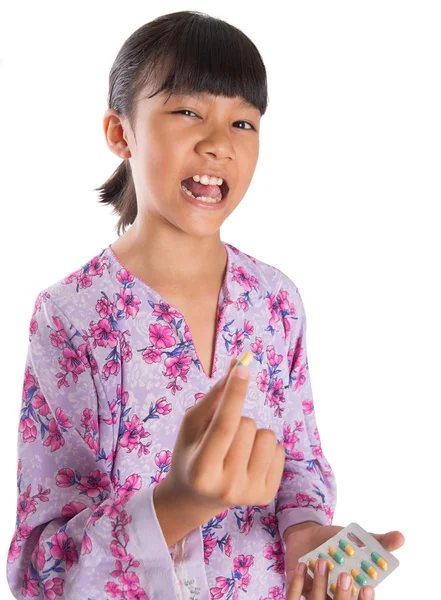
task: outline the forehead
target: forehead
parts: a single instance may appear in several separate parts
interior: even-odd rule
[[[179,100],[184,100],[188,98],[204,102],[216,99],[216,96],[210,93],[191,90],[177,90],[170,94],[170,98],[173,98]],[[251,103],[241,96],[238,96],[234,98],[225,97],[230,101],[235,103],[238,108],[248,108],[258,110],[256,106]]]

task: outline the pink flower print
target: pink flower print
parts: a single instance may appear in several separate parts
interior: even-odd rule
[[[320,436],[318,430],[318,428],[316,427],[313,433],[314,437],[320,442]]]
[[[161,318],[168,323],[172,322],[174,318],[180,319],[183,315],[178,311],[165,302],[166,301],[161,300],[160,303],[154,303],[154,309],[152,313],[153,316],[157,316]]]
[[[307,372],[306,368],[306,364],[303,364],[298,371],[293,390],[296,391],[305,383],[306,379]]]
[[[278,366],[283,360],[283,355],[281,354],[277,354],[273,345],[269,345],[271,346],[268,346],[266,352],[268,361],[271,366],[271,367]]]
[[[300,366],[304,352],[302,345],[302,337],[299,337],[296,342],[295,348],[290,350],[288,353],[288,359],[290,366],[290,372],[294,372]]]
[[[33,531],[33,528],[28,526],[25,522],[22,522],[18,528],[17,534],[20,539],[20,540],[24,540],[28,538],[29,538]]]
[[[54,600],[57,596],[62,597],[64,593],[64,583],[63,579],[57,577],[47,581],[44,583],[45,597],[49,600]]]
[[[117,310],[124,311],[126,319],[130,316],[134,319],[139,310],[138,306],[141,302],[138,296],[135,296],[130,288],[121,288],[118,299],[116,303]]]
[[[270,377],[266,369],[265,369],[259,373],[257,377],[257,381],[258,389],[262,392],[266,392],[268,388],[270,380]]]
[[[49,431],[47,439],[43,443],[43,445],[51,447],[51,452],[55,451],[65,444],[65,442],[61,431],[55,419],[53,417],[49,422]]]
[[[237,300],[235,304],[237,311],[242,311],[246,312],[249,308],[248,302],[246,300],[243,296],[240,296]]]
[[[95,308],[96,312],[98,313],[101,318],[112,316],[116,316],[116,310],[113,304],[109,299],[105,297],[101,297],[97,302]]]
[[[50,551],[53,557],[58,560],[65,561],[67,570],[69,570],[74,563],[78,562],[78,555],[73,538],[68,538],[64,530],[54,534],[51,538],[51,542]]]
[[[63,516],[70,519],[72,517],[79,513],[87,507],[82,503],[78,502],[73,502],[73,501],[63,506],[62,511],[62,516]],[[63,486],[66,487],[70,487],[68,486]]]
[[[280,321],[279,308],[279,303],[275,294],[271,293],[269,296],[265,297],[265,301],[270,312],[271,316],[269,323],[271,329],[274,330],[278,321]]]
[[[272,587],[271,587],[268,593],[268,597],[263,599],[264,600],[285,600],[285,593],[284,593],[282,588],[278,586],[274,586]]]
[[[29,485],[26,491],[20,495],[17,504],[17,513],[21,523],[26,520],[29,514],[36,512],[37,508],[36,503],[33,497],[30,497],[31,485]]]
[[[89,475],[81,477],[81,480],[78,486],[80,490],[85,492],[88,497],[94,498],[100,495],[104,491],[110,491],[110,484],[111,482],[107,474],[103,473],[98,469],[91,471]]]
[[[184,340],[189,341],[193,340],[192,339],[192,337],[188,324],[185,324],[184,331]]]
[[[133,474],[128,477],[124,483],[118,490],[118,496],[124,505],[133,495],[137,490],[141,489],[142,483],[141,477],[137,474]]]
[[[251,321],[249,320],[244,320],[244,331],[245,335],[249,336],[253,334],[254,328],[254,327]]]
[[[126,594],[127,599],[130,600],[149,600],[148,597],[145,592],[142,588],[138,588],[135,590],[129,590]]]
[[[107,582],[104,588],[105,592],[111,596],[113,598],[124,598],[122,589],[115,583],[113,582]]]
[[[237,267],[233,265],[231,268],[231,272],[234,280],[242,286],[246,292],[250,292],[257,284],[257,280],[254,276],[249,274],[244,267]]]
[[[121,587],[124,591],[131,591],[136,590],[139,586],[139,579],[137,575],[133,572],[129,572],[123,573],[119,579]]]
[[[31,402],[33,408],[37,409],[40,415],[45,417],[49,414],[50,410],[49,405],[48,405],[44,396],[41,391],[37,391],[34,395]]]
[[[250,348],[252,353],[258,355],[262,352],[263,348],[262,338],[256,337],[255,342],[250,344]]]
[[[146,348],[143,352],[142,356],[144,361],[149,364],[158,363],[161,361],[161,356],[162,352],[152,347]]]
[[[127,448],[129,452],[136,448],[143,438],[147,437],[151,434],[145,431],[142,425],[140,425],[140,420],[138,416],[134,415],[131,421],[129,420],[125,421],[124,424],[125,430],[119,441],[120,446]]]
[[[187,356],[183,350],[179,355],[171,356],[165,359],[164,364],[166,371],[164,375],[175,378],[180,377],[183,381],[187,382],[187,374],[192,360],[191,356]]]
[[[83,535],[81,549],[81,555],[88,554],[91,552],[92,548],[92,542],[89,536],[85,533]]]
[[[19,546],[16,535],[14,535],[9,548],[8,553],[7,561],[10,563],[14,562],[19,556],[21,551],[21,546]]]
[[[97,324],[92,324],[90,327],[90,333],[93,338],[93,347],[99,346],[104,347],[108,346],[113,349],[117,346],[119,334],[119,330],[113,330],[112,325],[109,319],[104,318],[99,320]]]
[[[248,573],[248,569],[254,564],[254,557],[251,555],[246,555],[242,554],[235,558],[233,562],[234,566],[234,570],[241,574],[242,577]]]
[[[171,463],[172,457],[172,453],[168,450],[164,451],[164,450],[155,455],[155,462],[160,469],[164,470],[168,470],[167,467],[169,467]]]
[[[110,414],[111,412],[111,417],[108,419],[103,419],[105,423],[111,425],[116,423],[119,413],[119,406],[117,400],[112,400],[112,401],[109,406]]]
[[[38,588],[39,579],[33,579],[29,568],[27,572],[24,576],[23,580],[23,584],[21,592],[23,596],[35,597],[40,595]]]
[[[175,345],[176,341],[173,335],[171,328],[167,326],[163,326],[158,323],[149,325],[149,337],[150,341],[156,349],[162,349],[171,347]]]
[[[169,414],[170,413],[172,409],[172,405],[171,403],[167,403],[167,401],[165,397],[162,398],[156,402],[156,411],[160,414],[165,416]]]
[[[30,322],[29,331],[29,337],[32,337],[37,332],[38,328],[37,321],[32,317]]]
[[[57,347],[60,349],[64,347],[66,343],[69,339],[64,327],[63,323],[58,317],[54,316],[52,320],[55,325],[56,329],[51,330],[50,337],[52,345]]]
[[[248,535],[254,523],[254,516],[255,510],[253,506],[249,506],[245,511],[243,514],[243,524],[241,528],[240,529],[240,533],[244,533]]]
[[[307,415],[311,414],[313,412],[314,408],[313,400],[306,400],[302,402],[302,409],[304,414]]]
[[[42,570],[45,564],[45,552],[43,544],[43,540],[41,536],[40,537],[36,547],[32,555],[32,560],[35,566],[38,570]]]
[[[280,408],[280,403],[285,402],[283,391],[284,391],[283,384],[283,379],[277,379],[279,380],[274,380],[273,385],[269,391],[268,389],[267,401],[268,399],[271,407],[276,406]]]
[[[76,484],[76,478],[74,470],[69,469],[62,469],[57,472],[56,478],[56,482],[57,486],[64,488],[70,487]]]
[[[117,273],[117,278],[120,283],[124,286],[126,287],[128,283],[132,283],[134,281],[134,277],[132,273],[125,268],[121,268]]]
[[[81,420],[81,425],[83,428],[87,428],[92,421],[93,417],[93,413],[91,409],[87,408],[83,410],[83,412]]]
[[[230,557],[231,555],[232,550],[231,543],[231,536],[229,535],[227,539],[227,541],[225,545],[225,554]]]
[[[293,456],[292,455],[294,447],[301,439],[296,435],[297,430],[301,432],[304,430],[302,421],[295,421],[295,427],[293,431],[291,431],[291,426],[285,422],[283,426],[283,441],[282,443],[289,455]]]
[[[320,445],[313,447],[313,453],[316,458],[323,458],[323,454],[322,449]]]
[[[23,441],[26,443],[31,443],[36,439],[37,431],[36,427],[32,419],[28,417],[20,419],[19,424],[19,432],[23,434]]]
[[[231,347],[230,354],[235,357],[239,356],[243,353],[244,341],[244,334],[243,330],[239,330],[234,334],[233,335],[231,341]]]
[[[64,412],[60,407],[58,407],[55,412],[55,416],[58,424],[61,428],[66,429],[73,427],[67,416]]]

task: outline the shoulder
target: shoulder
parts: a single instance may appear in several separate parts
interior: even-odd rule
[[[227,244],[232,254],[233,258],[231,268],[232,272],[241,268],[256,278],[260,286],[276,295],[280,295],[290,303],[297,305],[302,305],[302,301],[299,290],[296,284],[287,274],[277,267],[240,250],[231,244]]]
[[[96,315],[97,302],[105,298],[109,279],[108,275],[109,265],[107,254],[104,250],[86,260],[83,264],[71,270],[59,279],[43,289],[38,293],[36,303],[41,299],[49,299],[56,310],[61,313],[78,329],[87,325]]]

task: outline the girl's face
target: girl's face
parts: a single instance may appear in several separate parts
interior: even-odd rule
[[[259,148],[260,110],[244,103],[243,97],[231,98],[206,94],[169,96],[169,92],[163,92],[151,98],[142,98],[137,105],[137,114],[133,133],[127,120],[112,108],[105,112],[104,125],[108,145],[113,152],[122,158],[129,158],[135,185],[138,207],[137,221],[141,229],[146,220],[155,219],[157,226],[165,221],[191,235],[208,236],[217,232],[223,222],[233,211],[243,198],[250,184],[257,163]],[[181,180],[194,175],[218,173],[224,173],[229,189],[224,208],[217,210],[209,210],[195,206],[184,198],[181,189]]]

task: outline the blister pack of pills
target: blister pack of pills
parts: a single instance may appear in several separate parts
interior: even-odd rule
[[[320,558],[328,559],[328,595],[333,598],[336,591],[337,579],[340,573],[345,572],[349,573],[353,576],[352,597],[358,598],[359,589],[363,586],[368,585],[375,588],[399,566],[399,561],[389,552],[372,536],[356,523],[352,523],[315,549],[301,557],[298,561],[306,563],[309,575],[314,579],[314,569],[316,560]]]

